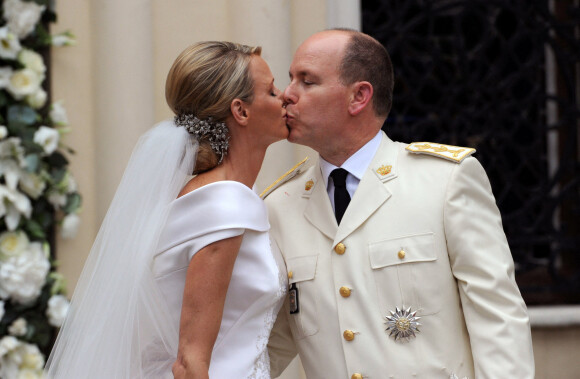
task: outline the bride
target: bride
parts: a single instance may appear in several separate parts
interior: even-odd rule
[[[173,120],[160,123],[139,140],[91,251],[72,299],[69,313],[48,360],[46,374],[52,378],[269,378],[269,363],[266,346],[269,334],[286,290],[286,280],[278,266],[283,263],[270,244],[268,233],[269,227],[265,205],[252,189],[267,148],[271,143],[286,138],[285,110],[268,65],[260,56],[261,49],[228,42],[202,42],[188,48],[177,58],[169,72],[166,84],[166,100],[176,116]]]

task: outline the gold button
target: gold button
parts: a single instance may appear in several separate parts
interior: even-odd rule
[[[288,278],[291,279],[293,278],[293,271],[288,271]]]
[[[400,259],[404,259],[406,255],[406,252],[404,250],[400,250],[398,253],[399,260]]]
[[[337,254],[341,255],[345,253],[346,247],[343,243],[338,243],[335,247],[334,249]]]
[[[363,379],[362,373],[361,375],[360,373],[356,373],[352,375],[351,378],[352,379]]]
[[[342,286],[339,290],[340,293],[342,297],[349,297],[351,293],[351,289],[345,286]]]
[[[352,341],[355,337],[355,335],[353,331],[349,330],[345,330],[343,333],[343,335],[344,339],[348,341]]]

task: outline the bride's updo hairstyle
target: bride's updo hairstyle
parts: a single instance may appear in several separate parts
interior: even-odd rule
[[[187,122],[208,126],[212,129],[220,129],[220,123],[227,132],[223,122],[231,115],[230,106],[233,99],[239,99],[247,103],[251,103],[253,99],[253,79],[250,74],[249,67],[252,56],[261,54],[261,47],[252,47],[240,44],[229,42],[208,41],[195,44],[184,50],[177,58],[173,64],[167,76],[165,92],[166,100],[169,106],[176,115],[176,120],[196,120]],[[217,141],[212,137],[200,136],[199,140],[199,148],[195,165],[194,175],[209,170],[218,165],[227,151],[227,139]],[[190,133],[194,134],[191,129],[187,128]]]

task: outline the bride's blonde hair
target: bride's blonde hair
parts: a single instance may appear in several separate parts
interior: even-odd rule
[[[194,44],[183,51],[177,58],[169,71],[166,82],[165,91],[166,101],[176,116],[190,114],[201,120],[205,120],[211,117],[214,122],[224,122],[231,113],[230,104],[235,99],[239,99],[247,103],[251,103],[253,99],[253,79],[250,73],[249,66],[252,56],[261,54],[261,47],[253,47],[231,42],[213,41],[208,41]],[[200,140],[194,173],[204,172],[218,165],[218,157],[212,149],[207,141]]]

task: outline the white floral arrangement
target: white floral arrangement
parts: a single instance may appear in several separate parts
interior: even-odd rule
[[[64,293],[64,278],[55,272],[54,249],[55,231],[59,229],[63,238],[73,238],[78,228],[81,200],[76,183],[68,167],[68,160],[63,152],[74,153],[62,143],[62,136],[67,132],[68,118],[62,101],[51,102],[47,87],[47,73],[46,57],[51,47],[72,45],[76,42],[70,31],[51,36],[47,26],[56,20],[54,0],[0,0],[0,378],[41,378],[46,356],[50,350],[57,331],[65,318],[69,303]]]

